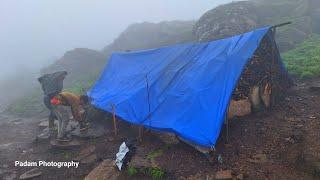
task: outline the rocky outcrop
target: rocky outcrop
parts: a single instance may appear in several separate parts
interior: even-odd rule
[[[119,37],[115,39],[113,43],[105,47],[103,51],[105,54],[109,54],[114,51],[118,51],[137,50],[153,48],[174,44],[188,42],[192,41],[195,39],[192,32],[193,26],[195,22],[193,21],[165,21],[158,23],[152,23],[146,22],[142,23],[138,23],[130,25],[125,31],[121,33]]]
[[[199,41],[208,41],[218,39],[220,39],[237,34],[240,34],[254,29],[259,26],[259,19],[256,6],[251,2],[235,2],[229,4],[223,5],[209,11],[202,16],[196,24],[194,28],[194,32],[196,36]]]
[[[235,2],[219,6],[209,11],[202,16],[196,24],[193,31],[196,36],[198,41],[209,41],[223,38],[249,31],[256,28],[268,25],[273,25],[289,21],[293,21],[292,25],[277,29],[277,41],[281,51],[286,51],[294,47],[298,44],[302,42],[313,33],[320,33],[320,5],[319,1],[313,0],[294,0],[288,1],[268,0],[253,0],[251,1],[245,1]]]
[[[93,170],[85,177],[85,180],[117,180],[120,175],[120,172],[116,169],[114,164],[115,164],[113,160],[107,159],[105,160]]]
[[[68,87],[68,84],[75,84],[73,83],[78,82],[87,81],[93,79],[98,75],[104,66],[106,62],[106,58],[105,57],[101,52],[89,49],[83,48],[76,48],[76,49],[66,52],[63,57],[62,57],[53,64],[42,70],[42,73],[51,73],[57,71],[66,71],[69,73],[68,74],[65,81]]]

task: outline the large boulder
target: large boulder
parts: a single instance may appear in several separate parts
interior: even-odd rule
[[[199,41],[208,41],[212,40],[221,39],[230,36],[243,33],[251,30],[259,26],[259,18],[256,11],[257,9],[253,2],[241,1],[243,2],[235,2],[228,4],[220,6],[209,11],[202,16],[196,24],[194,28],[194,32],[196,36]]]

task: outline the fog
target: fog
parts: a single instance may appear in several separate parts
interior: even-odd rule
[[[148,22],[155,22],[175,20],[196,20],[207,11],[221,4],[231,2],[231,0],[201,0],[197,1],[175,0],[138,0],[134,1],[124,0],[49,0],[42,1],[32,0],[0,0],[0,62],[1,66],[0,77],[0,93],[5,95],[0,97],[0,109],[19,97],[23,97],[35,88],[40,88],[36,80],[39,75],[40,69],[52,63],[56,60],[63,56],[66,51],[76,48],[87,48],[99,50],[109,44],[129,25],[133,23]]]
[[[230,0],[203,0],[197,1],[175,0],[138,0],[134,1],[122,0],[49,0],[42,1],[31,0],[0,0],[0,37],[1,41],[0,46],[0,61],[2,69],[0,72],[0,80],[5,78],[9,75],[26,70],[31,71],[37,70],[60,57],[68,50],[79,47],[84,47],[99,50],[111,42],[122,31],[131,23],[148,21],[151,22],[157,22],[165,20],[187,20],[198,19],[203,13],[219,4],[230,2]]]

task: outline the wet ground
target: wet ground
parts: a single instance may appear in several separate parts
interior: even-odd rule
[[[213,157],[214,163],[210,163],[203,155],[184,143],[180,143],[173,145],[166,144],[149,133],[145,133],[142,143],[137,144],[137,148],[146,158],[154,152],[162,152],[153,158],[158,167],[166,172],[166,179],[212,179],[218,170],[231,170],[234,176],[243,175],[245,179],[319,179],[320,165],[320,110],[320,94],[315,91],[310,91],[308,83],[299,82],[297,86],[287,92],[285,99],[277,104],[272,111],[256,113],[247,117],[230,121],[228,142],[226,136],[226,127],[222,132]],[[14,160],[27,161],[43,160],[50,161],[69,161],[75,159],[82,150],[94,146],[93,154],[97,156],[85,163],[81,163],[79,168],[56,168],[40,167],[42,175],[35,179],[82,179],[104,159],[114,159],[121,143],[132,135],[124,126],[120,126],[118,136],[114,137],[113,131],[107,131],[104,136],[99,138],[81,139],[82,146],[69,150],[53,149],[47,141],[39,142],[33,142],[39,129],[38,125],[43,117],[31,118],[17,118],[12,116],[0,115],[0,179],[17,179],[22,173],[33,168],[27,167],[14,167]],[[149,176],[138,175],[129,176],[125,169],[119,179],[150,179]]]

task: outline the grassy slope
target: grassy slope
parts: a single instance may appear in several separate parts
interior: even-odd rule
[[[313,35],[308,38],[307,40],[300,44],[295,48],[289,51],[282,54],[282,56],[287,67],[290,73],[298,76],[302,78],[306,78],[316,76],[320,76],[320,35],[313,34]]]

